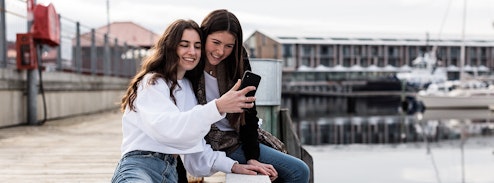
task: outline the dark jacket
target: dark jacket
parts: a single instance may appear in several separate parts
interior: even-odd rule
[[[226,117],[229,121],[230,125],[235,129],[238,134],[238,137],[245,155],[246,160],[254,159],[258,160],[260,152],[259,148],[258,133],[258,121],[256,107],[255,105],[253,108],[247,110],[243,113],[229,113]],[[217,78],[220,96],[227,92],[234,85],[237,80],[242,78],[227,78],[226,70],[225,66],[222,62],[216,66],[216,76]],[[200,80],[196,82],[192,82],[193,84],[196,83],[195,90],[197,99],[199,104],[207,104],[206,98],[205,87],[204,73],[199,75]],[[244,70],[252,70],[247,56],[245,56],[243,62],[244,66]],[[209,135],[205,137],[208,138]]]

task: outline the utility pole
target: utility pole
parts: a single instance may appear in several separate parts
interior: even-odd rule
[[[37,79],[38,69],[36,68],[32,69],[30,69],[26,70],[27,74],[27,121],[29,125],[38,125],[37,116],[37,100],[38,90],[37,83],[38,77]],[[36,3],[36,0],[28,0],[27,3],[28,20],[27,25],[27,33],[31,32],[31,28],[33,24],[34,17],[33,13],[33,9]],[[38,65],[39,68],[42,65]],[[36,59],[40,59],[42,58],[38,58]],[[37,50],[37,45],[36,48]]]
[[[5,7],[5,0],[0,0],[0,8],[2,11],[0,11],[0,32],[1,30],[0,37],[0,68],[6,68],[7,66],[7,47],[6,28],[5,11],[3,11],[3,10],[7,9]]]
[[[107,35],[111,34],[110,33],[110,14],[109,16],[110,5],[109,0],[106,1],[106,5],[107,11],[106,10],[107,15]]]
[[[462,25],[462,29],[461,38],[462,42],[460,52],[460,80],[463,81],[465,77],[464,70],[465,61],[466,53],[465,39],[466,15],[466,7],[467,5],[466,0],[464,0],[463,3],[463,10]]]

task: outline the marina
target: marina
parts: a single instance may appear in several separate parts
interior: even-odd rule
[[[300,139],[306,149],[312,156],[314,160],[314,182],[345,182],[352,183],[367,182],[374,183],[393,182],[414,183],[447,182],[470,182],[487,183],[494,182],[494,178],[490,170],[494,169],[494,112],[487,109],[427,109],[422,113],[406,114],[399,110],[399,97],[387,100],[383,97],[376,99],[363,99],[356,101],[357,110],[350,114],[344,109],[337,108],[346,100],[341,98],[321,97],[300,97],[298,103],[298,110],[292,110],[292,116],[297,111],[299,117],[295,119]],[[290,102],[285,98],[285,104]]]
[[[429,183],[436,182],[458,183],[463,182],[490,183],[494,182],[494,177],[491,172],[494,168],[494,138],[490,137],[481,137],[479,138],[470,138],[464,142],[460,140],[450,140],[427,145],[426,143],[422,142],[403,144],[384,144],[372,145],[364,144],[342,145],[308,145],[304,146],[311,154],[315,160],[314,163],[315,182],[378,183]]]
[[[468,133],[469,136],[487,136],[494,135],[494,113],[487,109],[426,109],[425,111],[408,114],[400,109],[400,98],[381,97],[367,98],[361,98],[354,101],[355,103],[353,110],[349,110],[339,106],[348,106],[347,99],[343,98],[315,97],[305,97],[296,99],[284,99],[284,105],[296,103],[298,105],[292,105],[291,115],[294,116],[294,120],[297,125],[297,129],[302,143],[309,145],[350,144],[389,144],[419,142],[424,140],[424,137],[431,141],[437,142],[445,140],[459,139],[462,133]]]

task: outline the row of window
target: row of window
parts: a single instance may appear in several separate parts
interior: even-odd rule
[[[410,55],[414,57],[419,55],[427,50],[431,50],[433,46],[374,46],[360,45],[356,46],[352,45],[299,45],[300,49],[300,56],[309,55],[307,56],[315,55],[317,50],[320,52],[316,55],[324,56],[333,56],[336,52],[341,51],[343,56],[378,56],[385,55],[393,57],[399,57],[405,51]],[[480,57],[487,57],[489,52],[493,48],[481,47],[468,47],[466,51],[471,58]],[[451,46],[449,47],[442,47],[438,48],[438,55],[449,55],[452,57],[460,57],[461,48],[458,46]],[[282,53],[283,57],[292,57],[295,52],[296,45],[290,44],[284,44],[283,47],[283,51]],[[383,50],[387,50],[387,54],[383,54]]]

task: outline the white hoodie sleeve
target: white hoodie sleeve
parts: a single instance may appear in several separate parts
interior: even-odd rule
[[[226,173],[230,173],[233,166],[236,161],[226,156],[225,152],[221,151],[214,151],[208,143],[207,145],[204,139],[203,141],[204,151],[184,155],[184,165],[186,169],[191,175],[199,177],[210,176],[215,173],[219,171]]]
[[[144,78],[139,85],[137,92],[137,96],[134,102],[135,107],[137,112],[135,113],[138,117],[141,130],[158,142],[179,150],[186,151],[193,147],[196,147],[208,132],[211,124],[223,118],[226,114],[220,114],[214,100],[204,105],[197,105],[190,110],[182,113],[171,99],[168,85],[162,79],[158,79],[154,85],[148,84],[150,76],[148,73]],[[188,100],[197,100],[192,92],[192,96],[184,96]],[[182,88],[182,90],[193,90],[186,88]],[[193,151],[197,152],[198,148]]]

